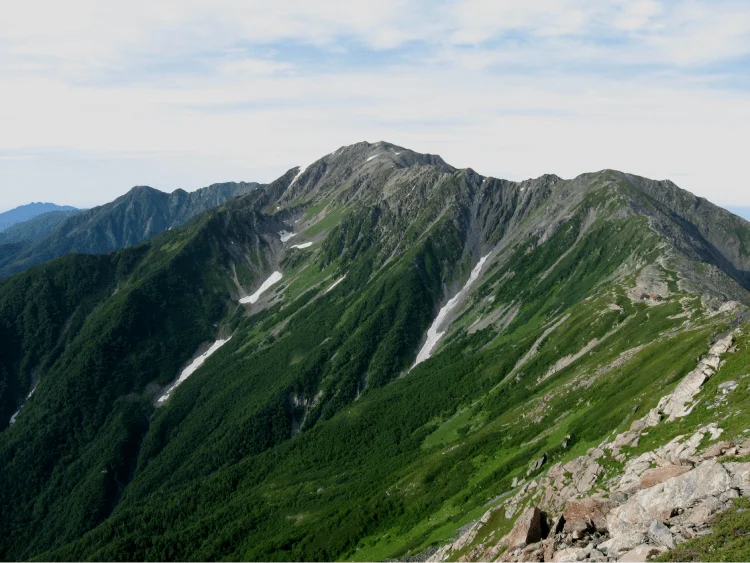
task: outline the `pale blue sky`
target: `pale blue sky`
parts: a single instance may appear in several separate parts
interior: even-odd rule
[[[471,167],[483,174],[520,180],[550,172],[566,177],[609,167],[675,183],[719,204],[750,207],[750,188],[743,165],[750,122],[750,3],[745,0],[533,0],[503,0],[335,2],[329,0],[276,2],[217,0],[103,3],[95,0],[29,1],[6,7],[0,26],[0,210],[39,200],[89,207],[112,199],[139,183],[165,190],[192,189],[224,180],[270,181],[293,166],[305,164],[348,143],[385,140],[423,152],[437,153],[457,167]]]

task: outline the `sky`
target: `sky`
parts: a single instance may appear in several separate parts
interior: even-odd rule
[[[0,211],[36,200],[88,207],[108,202],[135,185],[149,185],[165,191],[192,190],[220,181],[271,181],[296,165],[304,165],[344,145],[384,140],[424,153],[440,154],[449,164],[491,176],[520,180],[551,172],[568,179],[584,172],[613,168],[657,179],[667,179],[722,206],[750,209],[750,185],[745,167],[750,116],[750,4],[747,0],[474,0],[280,1],[186,0],[107,2],[98,0],[26,1],[5,5],[0,33]]]

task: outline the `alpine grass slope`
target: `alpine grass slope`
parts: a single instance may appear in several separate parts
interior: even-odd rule
[[[742,446],[750,429],[749,381],[750,224],[674,185],[608,170],[566,180],[550,175],[520,183],[484,177],[469,169],[457,170],[438,158],[380,142],[348,146],[138,245],[107,255],[70,254],[0,282],[0,559],[77,560],[334,560],[536,558],[611,560],[637,548],[654,557],[674,545],[673,557],[748,557],[750,542],[744,533],[730,547],[721,537],[742,512],[749,485]],[[667,480],[647,488],[641,481],[652,466],[666,467],[673,480],[702,470],[704,449],[716,449],[709,462],[728,467],[725,491],[713,490],[663,514],[627,520],[644,495],[665,494]],[[724,518],[713,530],[683,522],[697,505]],[[587,499],[577,529],[570,498]],[[585,513],[596,502],[601,518]]]

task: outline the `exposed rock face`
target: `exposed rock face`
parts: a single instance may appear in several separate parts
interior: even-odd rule
[[[623,500],[608,499],[598,496],[567,500],[563,514],[554,519],[547,538],[544,514],[536,507],[527,508],[518,519],[512,531],[495,546],[474,552],[474,560],[493,560],[504,545],[508,547],[499,560],[504,561],[645,561],[706,530],[711,517],[726,508],[733,498],[750,493],[750,463],[722,463],[711,459],[700,462],[694,467],[686,465],[669,465],[645,471],[638,487],[630,487],[630,493],[617,497]],[[477,529],[473,528],[454,544],[464,547],[476,536]],[[686,444],[674,441],[663,448],[667,451],[678,450]],[[449,551],[444,551],[430,560],[439,561],[448,559]],[[689,444],[694,440],[691,436],[684,442]],[[691,452],[691,446],[681,450]]]
[[[731,477],[722,464],[715,461],[707,461],[694,470],[638,492],[625,503],[612,511],[608,517],[608,527],[613,537],[639,529],[645,530],[654,519],[664,521],[676,514],[678,510],[693,506],[707,497],[720,495],[729,488]]]
[[[722,355],[730,349],[734,341],[734,335],[731,334],[716,342],[711,348],[706,358],[702,359],[696,368],[686,376],[672,393],[662,398],[656,409],[668,416],[668,421],[685,416],[690,413],[693,407],[693,400],[705,381],[711,377],[719,367]]]
[[[564,526],[563,531],[573,534],[575,536],[581,536],[586,532],[598,531],[603,532],[607,532],[607,514],[614,504],[606,499],[588,498],[578,500],[574,499],[568,500],[563,514],[564,522]]]
[[[516,522],[513,529],[507,537],[508,551],[514,550],[542,540],[544,535],[542,512],[536,507],[532,507],[525,510]]]
[[[552,560],[554,562],[573,562],[578,561],[578,552],[581,551],[577,548],[566,548],[556,552]]]
[[[658,520],[653,520],[649,528],[649,537],[655,544],[664,546],[670,549],[674,548],[674,540],[671,532],[667,526]]]
[[[527,472],[527,476],[539,470],[543,466],[546,461],[546,455],[545,455],[531,462]]]
[[[680,475],[689,471],[691,467],[680,465],[669,465],[661,467],[646,470],[637,486],[641,489],[650,488],[671,478]]]
[[[733,443],[724,441],[713,445],[706,449],[703,455],[703,459],[709,459],[718,457],[727,453],[731,450],[736,449]],[[737,453],[735,451],[731,453]]]
[[[649,545],[644,544],[639,546],[638,546],[628,552],[618,559],[618,561],[625,562],[643,562],[647,561],[663,552],[665,550]]]

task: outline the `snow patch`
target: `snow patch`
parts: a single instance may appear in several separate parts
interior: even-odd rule
[[[267,280],[265,280],[258,290],[253,294],[240,300],[240,303],[245,304],[249,303],[252,304],[256,303],[264,292],[276,283],[282,279],[282,273],[278,271],[274,271],[271,275]]]
[[[395,152],[394,154],[397,156],[402,153],[400,152]]]
[[[304,243],[296,245],[293,245],[289,248],[293,248],[302,249],[308,248],[313,245],[313,242],[306,242],[308,243]]]
[[[328,287],[324,293],[325,294],[329,293],[331,291],[346,278],[346,275],[344,275],[333,283],[333,284]]]
[[[32,396],[35,391],[37,386],[38,386],[38,380],[37,382],[29,393],[26,399],[19,409],[12,415],[10,419],[9,424],[10,425],[14,424],[18,416],[25,405],[26,401]]]
[[[296,236],[297,233],[284,231],[280,231],[279,234],[282,243],[286,242],[295,236]]]
[[[171,393],[199,368],[201,367],[206,360],[231,339],[231,336],[223,340],[218,340],[204,353],[191,362],[180,374],[178,378],[157,401],[157,404],[161,405],[168,399]]]
[[[482,267],[489,256],[489,254],[480,259],[478,263],[472,271],[468,280],[461,290],[441,309],[427,333],[427,339],[424,345],[418,354],[415,362],[412,368],[431,357],[433,351],[442,337],[444,336],[445,331],[440,332],[439,330],[447,317],[456,307],[472,285],[474,284],[479,277]]]
[[[367,163],[368,162],[380,155],[380,153],[378,153],[376,154],[371,156],[366,159]]]
[[[298,172],[292,180],[289,185],[287,189],[291,188],[292,186],[309,167],[311,165],[307,165],[303,167],[299,167],[299,171]]]

